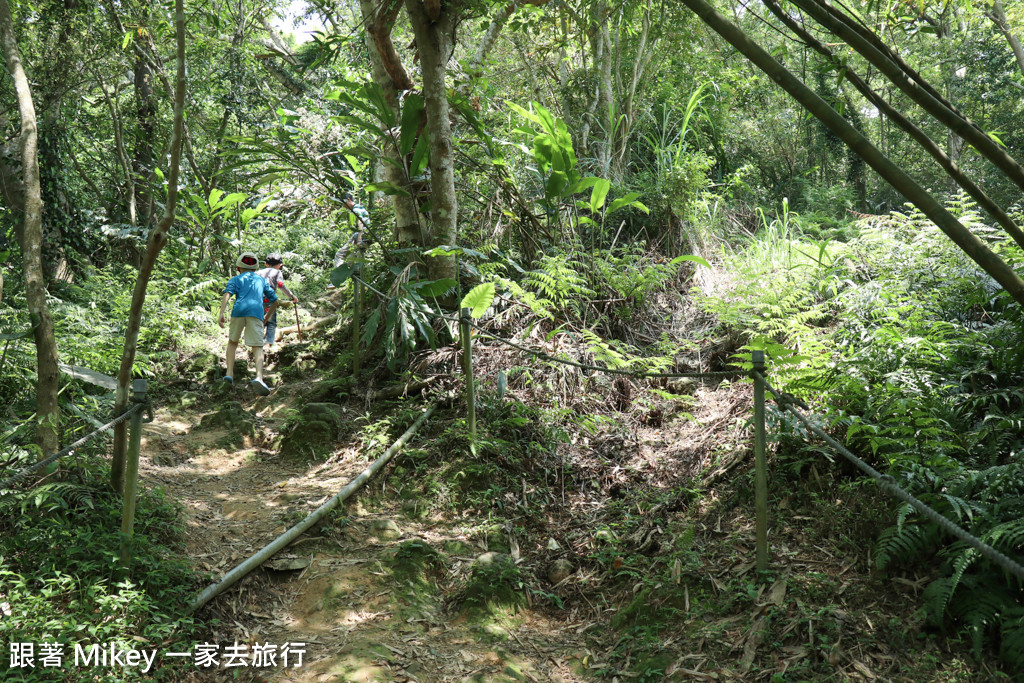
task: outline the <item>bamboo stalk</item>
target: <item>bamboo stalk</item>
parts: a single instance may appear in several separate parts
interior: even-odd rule
[[[333,497],[304,519],[259,551],[226,574],[219,583],[213,584],[203,591],[190,605],[192,611],[197,610],[239,581],[279,551],[290,544],[300,535],[318,522],[330,511],[345,500],[383,467],[411,438],[434,412],[437,407],[437,403],[428,408],[388,450]]]

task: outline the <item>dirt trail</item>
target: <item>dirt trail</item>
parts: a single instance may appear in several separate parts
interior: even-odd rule
[[[199,613],[201,617],[221,620],[214,635],[222,648],[233,645],[304,643],[301,667],[294,667],[295,652],[287,667],[256,668],[197,671],[198,680],[320,681],[580,681],[571,664],[588,653],[579,644],[582,624],[553,620],[532,608],[497,616],[486,624],[468,619],[445,603],[445,589],[467,574],[476,555],[486,549],[471,546],[455,524],[441,518],[403,519],[397,505],[375,498],[370,511],[363,507],[366,488],[348,501],[344,530],[315,528]],[[217,580],[331,497],[368,465],[356,444],[341,444],[326,462],[307,464],[287,461],[266,447],[270,436],[282,427],[285,410],[296,400],[280,390],[267,399],[256,399],[247,388],[237,387],[220,398],[185,408],[162,408],[144,431],[142,477],[146,485],[161,486],[185,507],[186,554]],[[444,567],[427,582],[402,581],[390,570],[396,550],[411,539],[420,539],[435,548],[452,547],[461,552],[447,553]],[[236,428],[201,421],[204,415],[214,415],[233,400],[255,418],[254,436],[238,437]]]

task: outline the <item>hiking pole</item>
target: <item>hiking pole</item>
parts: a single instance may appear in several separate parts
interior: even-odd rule
[[[299,320],[298,308],[296,303],[294,307],[296,319],[296,323],[299,342],[303,342],[303,337],[301,327]]]

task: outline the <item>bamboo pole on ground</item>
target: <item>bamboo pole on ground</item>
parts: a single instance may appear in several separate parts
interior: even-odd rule
[[[438,405],[434,404],[429,407],[389,449],[333,497],[297,524],[252,556],[226,574],[220,582],[209,586],[189,605],[192,611],[198,610],[214,598],[235,584],[322,519],[326,514],[346,499],[382,468],[412,437],[435,411]]]

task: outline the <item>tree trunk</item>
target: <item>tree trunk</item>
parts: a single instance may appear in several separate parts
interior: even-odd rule
[[[992,218],[1002,226],[1018,245],[1024,248],[1024,233],[1005,212],[980,187],[964,174],[961,170],[928,135],[894,108],[885,96],[876,92],[851,67],[843,70],[844,76],[881,114],[881,128],[880,139],[884,142],[886,138],[886,120],[891,120],[921,146]],[[776,0],[763,0],[774,16],[784,23],[799,39],[833,63],[839,63],[838,59],[829,48],[816,39],[804,26],[782,10]]]
[[[681,0],[695,14],[767,75],[860,155],[877,173],[920,210],[990,276],[1003,286],[1018,303],[1024,305],[1024,282],[1005,262],[964,226],[912,178],[881,153],[840,115],[734,25],[703,0]]]
[[[818,0],[793,0],[793,4],[806,12],[822,26],[844,41],[870,63],[880,70],[889,80],[934,118],[975,147],[977,151],[999,168],[1020,188],[1024,190],[1024,169],[984,131],[960,112],[912,69],[908,66],[872,33],[833,8]]]
[[[607,19],[608,12],[605,2],[597,4],[597,26],[595,26],[595,39],[597,46],[595,53],[595,75],[597,82],[597,115],[599,124],[602,129],[601,138],[597,145],[597,154],[598,172],[603,178],[608,176],[612,150],[613,130],[613,100],[612,51]]]
[[[21,139],[20,143],[24,198],[23,222],[19,240],[22,253],[27,305],[32,323],[37,356],[36,412],[37,416],[36,443],[41,449],[40,458],[44,458],[59,450],[59,418],[57,349],[54,336],[53,323],[48,309],[42,259],[42,204],[37,149],[38,145],[35,110],[29,83],[22,64],[14,32],[12,16],[7,0],[0,0],[0,41],[8,70],[13,80],[18,103],[21,122]]]
[[[168,241],[168,232],[174,220],[178,188],[178,180],[183,134],[185,88],[185,25],[183,0],[175,0],[175,25],[177,49],[177,72],[174,96],[173,126],[170,146],[171,154],[167,177],[167,200],[161,220],[149,233],[146,251],[142,260],[133,292],[119,372],[115,403],[115,414],[120,414],[127,407],[129,398],[128,390],[132,376],[147,288],[159,253]],[[111,482],[116,491],[122,492],[127,441],[127,425],[123,422],[115,427],[111,477]]]
[[[1024,51],[1019,40],[1012,31],[1004,11],[1001,0],[994,0],[992,10],[988,16],[993,22],[1004,36],[1009,44],[1022,74],[1024,76]]]
[[[393,6],[393,11],[389,14],[379,13],[377,0],[360,0],[360,7],[366,29],[366,43],[371,65],[371,75],[375,83],[383,89],[385,97],[397,120],[401,120],[399,100],[400,92],[414,87],[391,40],[391,27],[398,10],[397,1]],[[424,246],[423,223],[414,197],[393,195],[392,199],[396,220],[394,236],[399,247]],[[383,151],[385,162],[383,166],[387,181],[399,187],[406,187],[409,183],[397,146],[386,140]]]
[[[429,166],[431,174],[430,216],[431,222],[429,245],[455,244],[457,233],[458,205],[455,191],[452,135],[445,78],[448,60],[452,55],[453,11],[451,3],[447,2],[433,10],[420,0],[406,0],[406,8],[413,28],[420,57],[427,126],[429,134]],[[455,257],[432,257],[426,260],[430,278],[457,278]]]
[[[136,40],[144,41],[144,44],[135,46],[133,69],[133,80],[136,109],[136,120],[137,132],[132,163],[134,194],[129,200],[132,225],[140,225],[147,229],[152,225],[154,217],[152,190],[153,153],[156,127],[156,107],[153,96],[152,69],[144,52],[152,44],[147,33],[145,38],[136,35]],[[149,3],[144,1],[142,8],[148,14]],[[139,256],[138,249],[134,249],[135,257]]]

